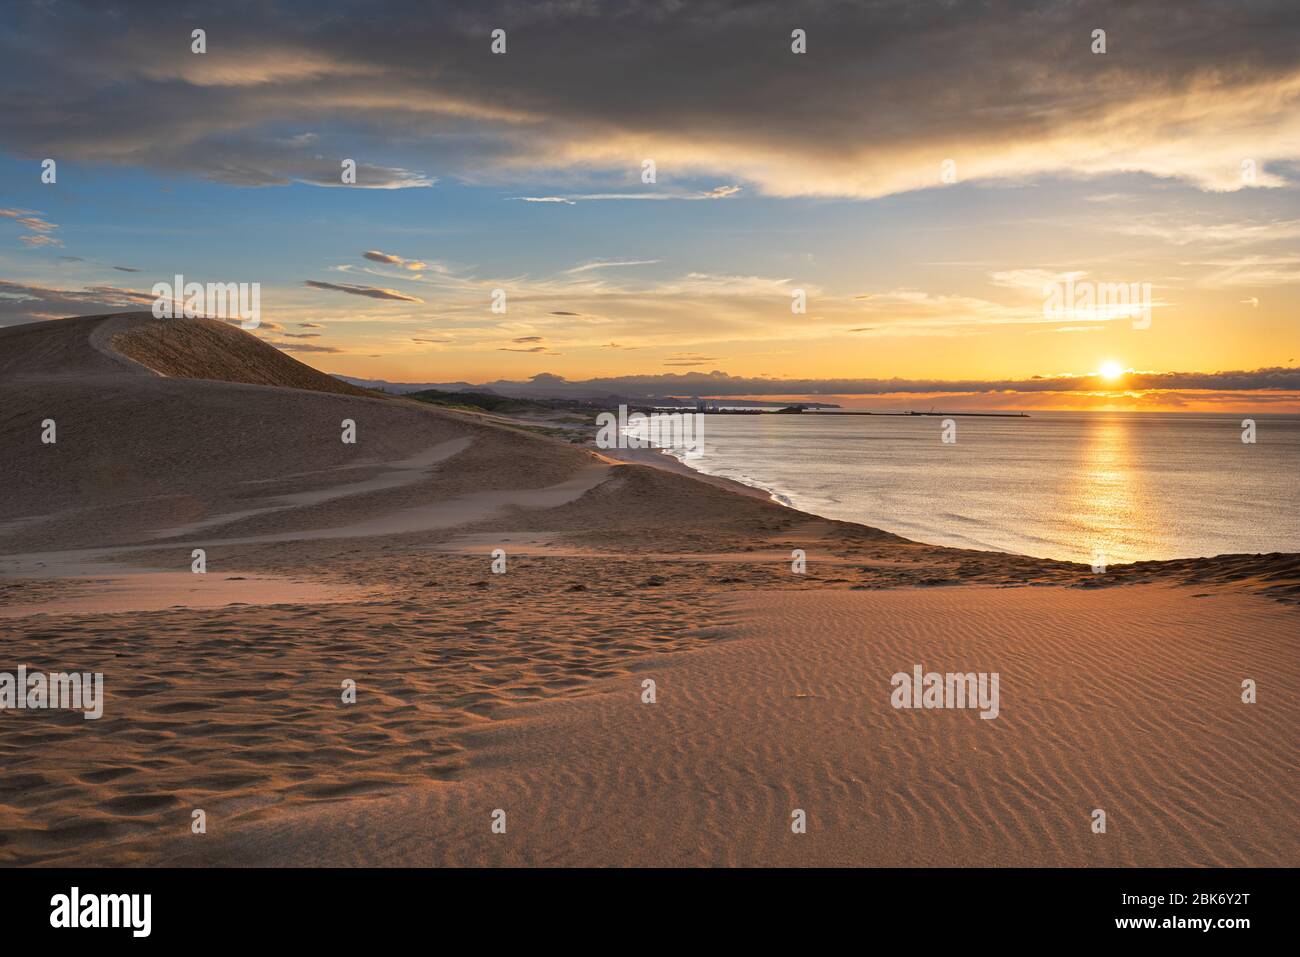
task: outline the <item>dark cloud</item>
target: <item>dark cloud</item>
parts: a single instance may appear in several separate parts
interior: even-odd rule
[[[143,305],[151,305],[156,297],[149,293],[109,286],[91,286],[76,290],[57,289],[0,280],[0,324],[5,326],[50,319],[134,310]]]
[[[286,352],[311,353],[338,353],[342,351],[335,347],[304,343],[292,343],[269,340],[262,340],[276,348]]]
[[[284,327],[279,323],[265,319],[261,319],[257,328],[262,333],[270,331],[275,332],[282,332]],[[242,320],[238,318],[226,318],[221,320],[232,325],[242,325]]]
[[[940,160],[953,156],[960,176],[1017,174],[1016,161],[1069,171],[1136,169],[1209,181],[1224,159],[1198,149],[1198,136],[1239,135],[1266,169],[1294,170],[1298,15],[1294,0],[1238,0],[1225,16],[1222,0],[1100,0],[1029,5],[1009,0],[962,4],[887,0],[716,0],[705,5],[623,0],[618,4],[465,0],[432,3],[377,0],[360,16],[343,16],[334,4],[265,2],[220,12],[202,4],[93,4],[53,0],[9,9],[0,43],[0,79],[7,93],[0,119],[0,142],[19,155],[149,166],[247,186],[302,182],[339,186],[342,158],[358,161],[358,186],[389,188],[431,183],[410,158],[470,180],[544,174],[581,156],[591,169],[632,179],[644,143],[658,143],[668,179],[676,161],[754,181],[769,192],[874,195],[933,183]],[[208,53],[191,54],[188,33],[200,21],[208,31]],[[508,55],[488,55],[489,31],[507,27]],[[1108,31],[1108,53],[1094,56],[1089,33],[1100,25]],[[808,53],[790,53],[790,30],[807,30]]]
[[[741,377],[715,371],[609,377],[569,381],[554,375],[543,381],[519,382],[499,381],[486,384],[496,388],[526,389],[531,383],[554,389],[564,387],[580,394],[615,394],[631,396],[697,395],[739,396],[752,395],[881,395],[897,393],[960,393],[991,394],[1003,392],[1030,393],[1089,391],[1115,387],[1091,375],[993,380],[888,379],[813,379]],[[1121,384],[1125,390],[1213,391],[1251,393],[1267,391],[1300,392],[1300,367],[1274,367],[1248,371],[1143,373],[1127,373]]]
[[[305,285],[314,288],[335,291],[370,298],[418,303],[423,303],[421,299],[394,290],[376,287],[371,287],[352,284],[338,284],[312,280],[306,280]]]
[[[423,262],[416,260],[409,260],[399,256],[375,250],[362,252],[363,258],[376,262],[391,265],[398,265],[408,270],[415,271],[426,269],[427,265]]]
[[[664,361],[662,365],[673,367],[692,367],[705,365],[719,361],[718,357],[704,355],[696,353],[681,353],[671,355]]]

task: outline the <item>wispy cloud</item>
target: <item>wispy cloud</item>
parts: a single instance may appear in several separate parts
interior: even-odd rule
[[[563,354],[551,351],[547,346],[535,346],[533,347],[520,348],[506,347],[499,347],[498,351],[522,353],[553,356],[558,356]]]
[[[670,356],[664,360],[663,365],[668,366],[700,366],[714,363],[720,361],[718,357],[691,353],[679,353]]]
[[[63,242],[55,237],[45,234],[30,234],[18,236],[20,242],[26,245],[34,247],[63,247]]]
[[[598,269],[613,268],[658,264],[663,261],[658,259],[651,260],[597,260],[579,265],[565,271],[569,274],[578,274]]]
[[[0,279],[0,324],[7,325],[80,315],[134,310],[153,303],[155,297],[148,292],[101,285],[89,286],[78,289],[61,289]]]
[[[1176,218],[1148,215],[1140,222],[1127,221],[1120,224],[1116,231],[1135,236],[1157,238],[1176,246],[1204,245],[1217,246],[1239,246],[1272,242],[1292,242],[1300,238],[1300,220],[1279,220],[1207,222],[1183,216]]]
[[[579,202],[614,201],[684,201],[717,200],[725,199],[740,193],[743,188],[735,184],[702,191],[693,191],[673,189],[638,192],[598,193],[584,193],[561,196],[521,196],[512,198],[520,201],[532,203],[551,203],[573,205]]]
[[[276,348],[286,352],[311,353],[336,354],[344,351],[336,347],[315,344],[274,341],[268,339],[264,341]]]
[[[40,213],[31,210],[0,208],[0,217],[11,219],[29,232],[18,237],[20,242],[33,247],[47,246],[52,247],[61,247],[64,243],[49,234],[59,226],[50,222]]]
[[[399,301],[415,303],[424,303],[422,299],[390,289],[352,284],[339,284],[313,280],[306,280],[304,284],[310,287],[324,290],[328,290],[377,299]]]
[[[1269,256],[1259,255],[1209,261],[1203,264],[1210,268],[1210,272],[1197,281],[1197,285],[1206,288],[1254,287],[1300,284],[1300,256]]]
[[[427,264],[421,261],[408,259],[392,254],[371,250],[362,253],[363,258],[376,262],[400,266],[405,269],[413,271],[421,271],[429,268]]]

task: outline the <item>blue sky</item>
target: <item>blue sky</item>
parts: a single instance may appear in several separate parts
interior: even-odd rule
[[[505,4],[251,5],[218,19],[199,6],[54,3],[22,7],[0,49],[9,99],[0,142],[0,324],[142,305],[155,281],[261,282],[265,338],[326,370],[372,378],[481,381],[549,373],[575,378],[719,371],[735,377],[990,380],[1091,374],[1106,360],[1141,374],[1286,368],[1300,351],[1295,315],[1300,299],[1300,57],[1278,29],[1296,21],[1285,3],[1248,2],[1228,25],[1206,4],[1060,4],[1034,14],[896,4],[726,5],[700,12],[653,3],[525,8]],[[1047,321],[1043,289],[1068,277],[1079,282],[1147,284],[1154,321],[1141,329],[1124,313]],[[485,38],[492,24],[508,25],[509,54],[492,57]],[[791,23],[808,23],[809,53],[797,57],[788,48]],[[358,186],[334,182],[341,157],[361,164]],[[1108,52],[1090,50],[1092,23],[1108,24]],[[40,160],[57,159],[57,183],[41,183]],[[206,53],[191,51],[190,28],[206,27]],[[505,315],[487,308],[496,288],[509,295]],[[657,182],[640,181],[645,157],[657,161]],[[791,294],[806,291],[807,313],[791,313]]]

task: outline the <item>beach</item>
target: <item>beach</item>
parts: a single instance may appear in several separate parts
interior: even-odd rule
[[[721,479],[697,477],[654,452],[628,461],[492,420],[345,386],[225,323],[115,314],[0,329],[6,497],[0,517],[0,627],[7,668],[102,672],[106,696],[102,718],[55,710],[0,713],[0,863],[47,865],[581,865],[1294,866],[1299,819],[1294,794],[1300,556],[1278,553],[1114,565],[1098,573],[1085,564],[922,544],[877,529],[803,513]],[[970,708],[900,709],[891,704],[891,676],[925,670],[999,675],[997,717]],[[42,420],[57,422],[57,443],[40,442]]]

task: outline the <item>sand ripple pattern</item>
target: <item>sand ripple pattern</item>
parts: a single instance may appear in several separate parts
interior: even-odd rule
[[[651,582],[640,561],[515,559],[508,576],[491,575],[487,556],[428,556],[402,560],[403,584],[385,601],[309,606],[232,606],[222,609],[47,618],[0,623],[5,669],[103,671],[107,701],[103,718],[86,722],[78,712],[0,712],[0,863],[152,863],[156,847],[189,832],[192,808],[204,808],[215,830],[284,813],[294,807],[396,793],[399,789],[460,776],[467,764],[466,749],[449,732],[485,722],[511,704],[582,692],[594,679],[624,672],[627,662],[651,653],[689,647],[704,640],[687,622],[700,619],[698,593],[673,592],[662,575]],[[357,704],[343,705],[341,683],[346,677],[357,681]]]
[[[1138,586],[1106,590],[965,588],[874,592],[758,592],[728,602],[723,642],[639,663],[635,672],[600,683],[601,695],[521,706],[504,720],[457,736],[475,754],[476,775],[376,802],[363,810],[322,807],[224,842],[219,853],[255,863],[499,864],[568,865],[1296,866],[1300,813],[1295,790],[1300,671],[1295,652],[1295,611],[1280,603],[1234,593],[1194,599],[1188,589]],[[932,670],[999,671],[1002,716],[989,722],[972,711],[898,711],[889,706],[889,676],[919,663]],[[658,681],[658,704],[640,703],[640,681],[649,675]],[[508,812],[508,834],[490,834],[490,813],[498,807]],[[807,811],[808,833],[795,836],[788,825],[793,808]],[[1241,703],[1241,678],[1259,682],[1259,703]],[[1107,834],[1091,832],[1092,809],[1108,812]]]

